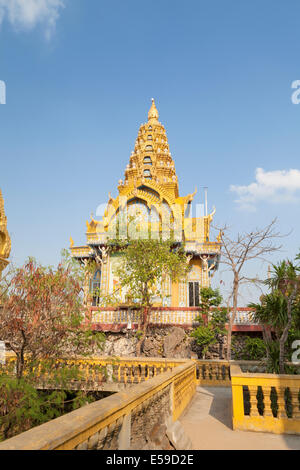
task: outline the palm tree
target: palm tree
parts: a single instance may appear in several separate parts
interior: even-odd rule
[[[249,304],[249,307],[253,308],[253,318],[261,324],[270,326],[275,332],[276,337],[279,344],[279,373],[284,375],[285,346],[293,320],[299,314],[300,304],[298,299],[300,282],[299,274],[300,268],[289,260],[283,261],[273,266],[272,276],[264,282],[271,290],[270,294],[263,296],[261,304]],[[270,348],[267,340],[268,358],[270,354]],[[296,260],[300,260],[300,255],[297,255]]]

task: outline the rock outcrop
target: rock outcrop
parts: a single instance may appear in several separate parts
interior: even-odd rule
[[[183,328],[169,326],[171,327],[159,328],[149,328],[146,336],[141,346],[141,355],[146,357],[185,358],[189,358],[194,354],[193,349],[194,340],[189,335],[189,331],[187,331]],[[110,356],[119,356],[136,357],[136,347],[139,340],[136,333],[132,332],[106,333],[106,340],[104,349],[101,355]]]
[[[141,356],[150,357],[173,358],[179,359],[194,358],[202,358],[201,349],[190,335],[192,328],[169,326],[165,327],[148,327],[147,334],[141,345]],[[133,331],[124,330],[117,333],[110,332],[105,334],[106,338],[104,350],[97,353],[102,356],[136,357],[136,351],[139,340],[137,333]],[[236,338],[233,353],[233,358],[240,359],[239,352],[244,343],[244,335],[235,335]],[[219,359],[219,344],[216,343],[211,346],[206,354],[206,359]],[[226,337],[224,337],[223,359],[226,359]]]

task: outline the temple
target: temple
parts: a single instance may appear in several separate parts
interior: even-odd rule
[[[4,202],[2,194],[0,189],[0,279],[1,277],[2,271],[4,270],[8,263],[8,259],[10,254],[11,246],[11,242],[7,229],[7,220],[4,209]]]
[[[71,237],[71,255],[83,263],[93,260],[97,266],[93,276],[86,282],[85,291],[86,302],[91,306],[103,305],[100,298],[105,298],[117,290],[118,280],[114,273],[114,265],[117,261],[117,256],[110,254],[107,243],[109,239],[124,234],[121,228],[121,221],[127,220],[125,236],[137,237],[146,232],[152,238],[160,237],[167,240],[171,235],[176,242],[184,246],[191,269],[187,281],[175,283],[166,280],[161,287],[162,293],[161,297],[156,299],[154,306],[171,307],[197,307],[199,303],[199,287],[210,286],[210,280],[218,266],[221,244],[219,239],[210,241],[210,227],[215,211],[209,214],[204,211],[204,205],[199,205],[198,217],[191,217],[191,207],[196,191],[183,197],[179,196],[178,179],[169,146],[165,128],[159,121],[159,114],[153,99],[146,123],[141,125],[135,144],[125,171],[124,179],[119,180],[118,195],[115,199],[109,194],[108,202],[102,220],[95,220],[93,216],[86,223],[86,246],[75,246]],[[125,302],[126,293],[119,290],[120,303]],[[97,291],[97,295],[92,294]]]

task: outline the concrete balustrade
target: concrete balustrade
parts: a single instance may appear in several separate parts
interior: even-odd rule
[[[242,372],[241,367],[236,364],[230,367],[232,394],[233,418],[233,429],[269,432],[280,434],[300,434],[300,375],[280,375]]]
[[[61,366],[76,367],[82,380],[74,381],[69,382],[69,389],[76,390],[83,387],[85,390],[100,391],[120,391],[138,383],[144,382],[165,372],[172,371],[176,366],[187,363],[187,359],[172,359],[137,357],[124,357],[120,358],[116,357],[98,357],[94,358],[79,357],[75,358],[62,358],[56,360],[56,370]],[[45,374],[41,372],[41,365],[35,369],[35,375],[37,387],[43,389],[47,389],[52,388],[51,382]],[[15,362],[15,354],[7,353],[6,358],[7,362]]]
[[[230,378],[230,362],[223,360],[196,360],[197,374],[197,384],[203,386],[227,386],[229,387],[231,383]]]
[[[139,317],[139,313],[135,310],[130,311],[126,309],[103,307],[91,307],[91,316],[92,322],[95,328],[106,330],[107,329],[114,329],[114,327],[121,326],[125,328],[134,329],[138,328]],[[192,326],[195,322],[196,318],[201,314],[197,307],[152,307],[149,313],[149,324],[155,326],[163,325],[188,326]],[[235,323],[236,326],[248,326],[246,325],[258,326],[252,319],[251,314],[252,310],[249,308],[239,308],[237,312]]]
[[[233,361],[148,358],[105,358],[77,358],[57,360],[57,364],[77,365],[82,374],[82,382],[70,383],[70,389],[107,390],[120,392],[75,411],[6,441],[0,445],[0,449],[122,449],[143,448],[153,434],[153,429],[162,424],[169,425],[177,420],[192,400],[197,386],[232,387],[233,429],[279,433],[300,434],[300,366],[297,375],[278,375],[262,373],[263,365],[258,361]],[[46,377],[39,375],[38,368],[36,372],[38,388],[50,388]],[[7,362],[15,360],[14,354],[7,353]]]
[[[60,365],[71,367],[77,367],[80,372],[81,381],[72,381],[69,385],[70,389],[78,389],[83,387],[87,390],[98,391],[120,391],[130,387],[135,384],[146,381],[163,373],[172,370],[179,365],[187,363],[187,359],[136,357],[95,357],[91,358],[81,357],[75,358],[66,358],[56,359],[58,369]],[[196,383],[200,386],[231,386],[230,365],[239,365],[244,372],[264,372],[264,367],[261,361],[238,361],[216,360],[202,360],[192,359],[196,364]],[[38,367],[35,372],[38,388],[52,388],[44,375],[40,371],[40,367]],[[6,353],[7,361],[15,361],[15,355],[11,353]],[[293,366],[292,362],[287,365]],[[300,374],[300,365],[298,368]]]
[[[128,392],[124,391],[91,404],[23,433],[0,444],[0,450],[81,450],[96,449],[100,450],[131,449],[138,444],[137,448],[141,448],[149,442],[156,426],[163,424],[167,427],[177,420],[193,398],[196,388],[196,365],[194,361],[189,361],[178,365],[172,370],[160,374],[142,383],[132,386]]]

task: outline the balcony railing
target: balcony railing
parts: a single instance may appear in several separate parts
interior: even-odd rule
[[[156,308],[151,308],[149,315],[149,324],[154,325],[175,325],[190,326],[195,324],[196,319],[200,314],[199,309],[195,307],[185,308],[158,307]],[[123,325],[130,329],[138,325],[140,315],[137,310],[132,310],[116,308],[105,308],[91,307],[92,321],[93,325]],[[253,311],[249,308],[242,308],[238,309],[234,325],[258,325],[252,319],[251,312]]]

